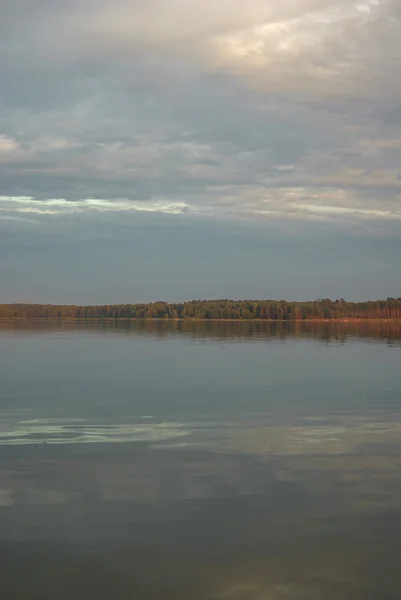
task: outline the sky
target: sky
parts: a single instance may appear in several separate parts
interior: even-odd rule
[[[0,0],[0,302],[113,303],[216,298],[305,300],[326,297],[360,300],[401,296],[401,2],[397,0],[155,0]]]

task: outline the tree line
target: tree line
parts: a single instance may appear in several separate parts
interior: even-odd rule
[[[353,319],[401,319],[401,298],[390,298],[381,301],[349,302],[341,298],[336,300],[324,299],[308,302],[293,302],[269,300],[260,300],[238,301],[225,299],[219,300],[197,300],[180,303],[158,302],[142,304],[94,305],[89,306],[29,304],[0,304],[0,318],[14,319],[178,319],[227,320],[268,320],[287,321]]]

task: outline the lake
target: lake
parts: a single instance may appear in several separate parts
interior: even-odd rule
[[[4,599],[145,600],[385,600],[401,598],[401,324],[386,322],[368,323],[146,322],[0,322],[0,583]]]

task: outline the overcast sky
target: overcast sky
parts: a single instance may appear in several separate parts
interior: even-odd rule
[[[113,0],[0,0],[0,302],[102,303],[225,297],[305,299],[330,296],[359,300],[401,295],[401,1],[393,0]]]

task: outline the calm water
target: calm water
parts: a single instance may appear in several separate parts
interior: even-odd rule
[[[374,600],[401,599],[401,325],[387,323],[283,326],[257,323],[95,323],[0,323],[0,590],[6,599],[143,600]]]

